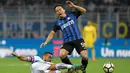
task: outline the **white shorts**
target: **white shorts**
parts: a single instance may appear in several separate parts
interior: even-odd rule
[[[51,65],[51,63],[49,62],[44,63],[42,62],[37,62],[32,64],[30,70],[31,68],[31,73],[46,73],[48,72],[44,72],[48,70],[48,69]]]

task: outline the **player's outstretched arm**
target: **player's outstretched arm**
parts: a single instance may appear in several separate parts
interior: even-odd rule
[[[19,59],[23,61],[28,61],[28,58],[22,55],[20,55],[14,52],[10,53],[14,56],[15,56]]]
[[[97,34],[95,26],[94,28],[94,32],[93,30],[94,36],[94,43],[97,39]]]
[[[54,31],[51,31],[46,40],[46,41],[41,44],[40,47],[41,48],[44,46],[54,37],[55,33]]]
[[[83,38],[85,38],[85,28],[84,26],[82,33],[83,31]]]
[[[76,5],[72,2],[70,1],[66,1],[66,3],[70,6],[68,7],[72,7],[78,9],[82,14],[86,13],[86,9],[80,6]]]

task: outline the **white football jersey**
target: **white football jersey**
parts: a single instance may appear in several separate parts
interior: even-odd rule
[[[32,62],[32,64],[30,68],[31,69],[31,73],[47,73],[49,72],[48,68],[50,67],[52,63],[50,62],[46,62],[42,60],[39,56],[29,56],[28,59],[29,62]],[[46,71],[47,71],[48,72],[46,72]]]

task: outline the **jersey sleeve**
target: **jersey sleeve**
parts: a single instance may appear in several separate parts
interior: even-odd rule
[[[56,26],[56,22],[55,25],[54,25],[52,30],[55,32],[58,32],[56,31],[60,30],[60,28],[57,24]]]
[[[38,62],[43,62],[43,60],[38,56],[29,56],[28,59],[28,61],[33,63]]]
[[[74,14],[76,17],[77,19],[81,14],[82,13],[78,10],[75,11],[71,13]]]

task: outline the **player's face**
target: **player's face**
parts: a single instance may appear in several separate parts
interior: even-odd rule
[[[65,9],[60,6],[57,6],[55,9],[56,15],[61,18],[64,18],[66,16],[65,11]]]
[[[87,25],[92,25],[92,22],[90,21],[88,21]]]
[[[49,62],[51,62],[52,58],[52,55],[50,54],[46,54],[48,55],[43,56],[43,60]]]

